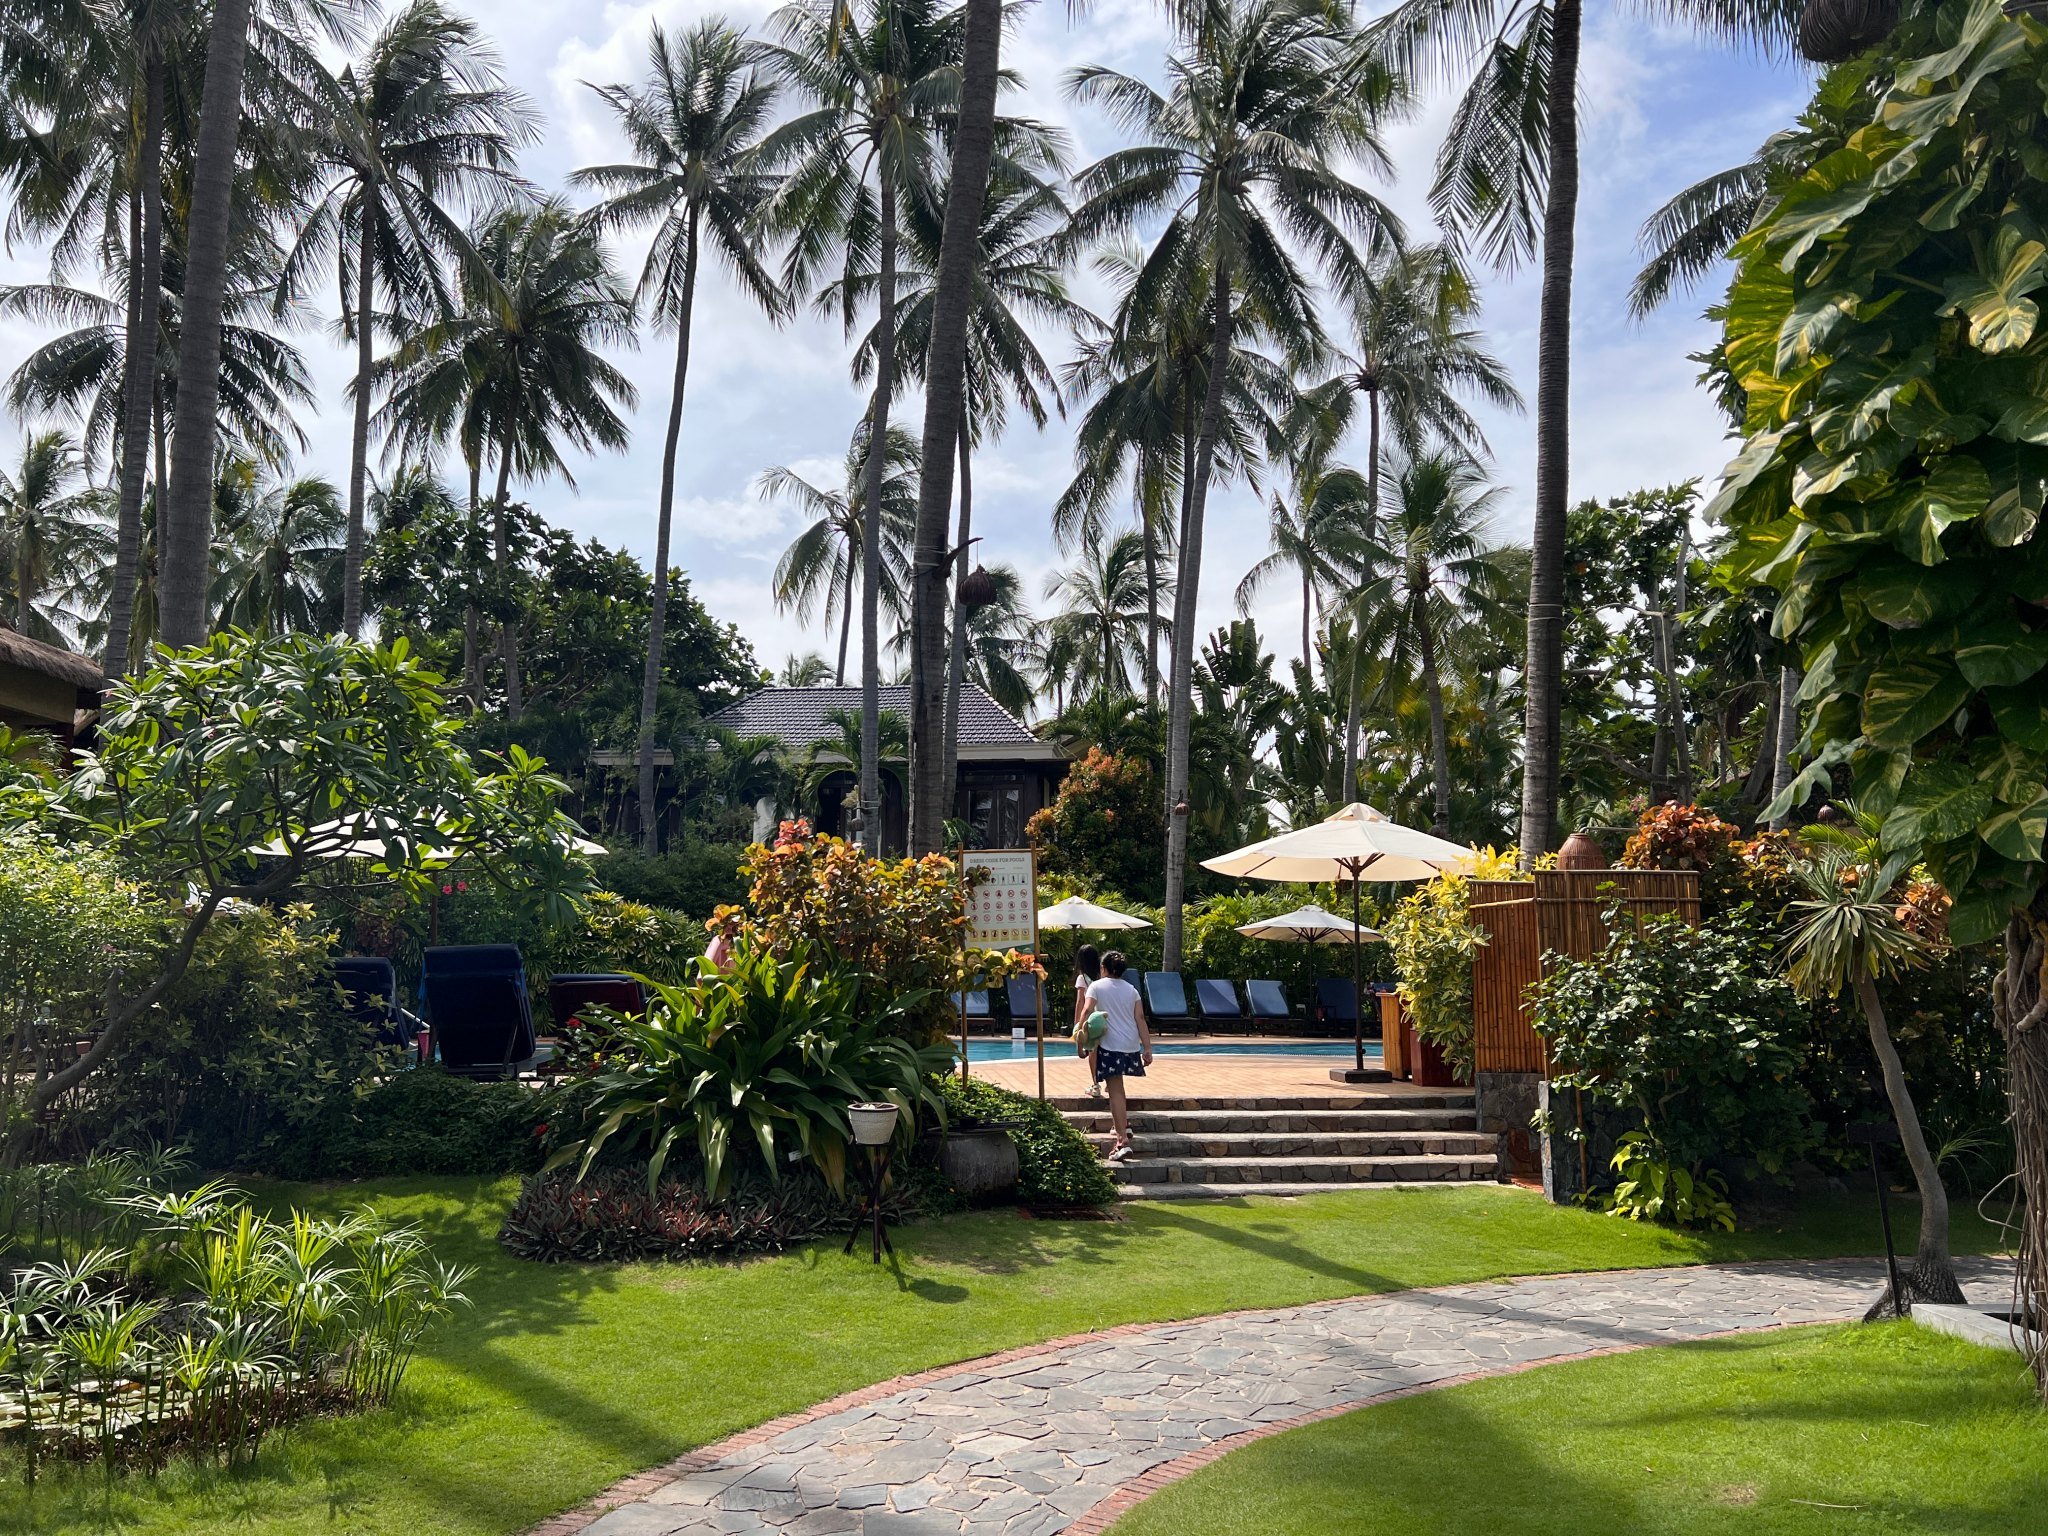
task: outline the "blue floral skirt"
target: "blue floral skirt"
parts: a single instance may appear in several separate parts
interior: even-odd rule
[[[1101,1082],[1113,1076],[1132,1076],[1141,1077],[1145,1075],[1145,1068],[1142,1052],[1120,1052],[1102,1048],[1095,1051],[1093,1073],[1095,1081]]]

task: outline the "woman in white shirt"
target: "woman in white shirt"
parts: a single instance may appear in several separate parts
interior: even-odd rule
[[[1086,987],[1085,1006],[1091,1012],[1099,1009],[1106,1017],[1107,1029],[1094,1053],[1092,1076],[1107,1089],[1115,1135],[1108,1161],[1121,1162],[1130,1155],[1131,1145],[1124,1077],[1141,1076],[1154,1058],[1145,1011],[1138,989],[1123,978],[1128,964],[1122,952],[1112,951],[1101,957],[1103,976]]]
[[[1074,1023],[1078,1028],[1093,1010],[1087,1000],[1087,988],[1102,976],[1101,957],[1096,945],[1083,943],[1078,949],[1076,955],[1077,972],[1074,984]],[[1093,1051],[1086,1053],[1090,1060],[1091,1076],[1086,1090],[1088,1098],[1100,1100],[1103,1096],[1102,1085],[1092,1077]]]

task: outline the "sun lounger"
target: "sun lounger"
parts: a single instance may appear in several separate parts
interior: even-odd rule
[[[550,1012],[557,1030],[563,1029],[586,1008],[603,1007],[624,1015],[638,1016],[645,1011],[646,999],[642,985],[629,975],[618,973],[562,973],[551,976],[549,991]]]
[[[1147,971],[1142,974],[1142,994],[1148,1017],[1161,1020],[1186,1020],[1191,1014],[1181,974],[1175,972]]]
[[[1354,1026],[1358,1019],[1357,994],[1349,978],[1324,978],[1317,983],[1314,1014],[1319,1022],[1328,1025]]]
[[[1009,1015],[1013,1025],[1035,1024],[1039,1008],[1039,983],[1037,977],[1027,974],[1011,977],[1006,984],[1006,991]]]
[[[964,997],[964,1012],[969,1019],[986,1019],[991,1017],[990,993],[985,988],[952,994],[952,1002],[956,1015],[961,1011]]]
[[[1196,999],[1201,1017],[1205,1020],[1220,1020],[1241,1021],[1245,1017],[1234,983],[1228,980],[1202,978],[1195,981]]]
[[[1258,1023],[1292,1023],[1293,1012],[1281,983],[1274,980],[1252,980],[1245,983],[1251,1018]]]
[[[516,945],[479,945],[430,948],[424,954],[421,988],[437,1052],[446,1071],[482,1081],[512,1077],[536,1064],[538,1052],[523,961]]]
[[[404,1047],[412,1044],[420,1022],[399,1005],[395,967],[387,957],[351,956],[337,959],[333,966],[335,981],[343,992],[345,1009],[353,1017],[374,1027],[379,1044]]]

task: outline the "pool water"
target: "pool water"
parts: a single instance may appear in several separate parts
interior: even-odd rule
[[[1161,1057],[1279,1057],[1313,1059],[1354,1057],[1354,1042],[1347,1040],[1273,1040],[1179,1042],[1155,1039],[1155,1055]],[[1035,1040],[969,1038],[968,1059],[972,1063],[1036,1059]],[[1046,1044],[1048,1059],[1073,1054],[1071,1040],[1048,1032]],[[1367,1057],[1376,1058],[1382,1053],[1378,1042],[1368,1041],[1365,1048]]]

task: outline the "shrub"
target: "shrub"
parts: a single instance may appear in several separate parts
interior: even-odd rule
[[[1611,937],[1602,954],[1585,961],[1558,959],[1534,991],[1534,1026],[1548,1041],[1553,1082],[1631,1116],[1663,1155],[1695,1176],[1711,1160],[1739,1159],[1775,1175],[1816,1143],[1817,1130],[1799,1071],[1808,1021],[1806,1006],[1788,983],[1774,975],[1768,954],[1754,938],[1727,921],[1695,927],[1672,915],[1647,918],[1638,928],[1617,910],[1606,915]]]
[[[1635,1130],[1620,1137],[1609,1167],[1618,1180],[1604,1202],[1609,1214],[1639,1221],[1659,1222],[1680,1227],[1715,1227],[1732,1232],[1736,1225],[1734,1209],[1727,1197],[1725,1180],[1711,1168],[1696,1175],[1675,1162],[1650,1134]]]
[[[287,1172],[295,1147],[318,1145],[342,1129],[364,1095],[395,1063],[398,1052],[378,1047],[373,1028],[347,1014],[334,982],[327,933],[304,904],[281,910],[253,909],[222,915],[200,936],[191,964],[159,1005],[115,1045],[88,1095],[70,1104],[64,1134],[71,1145],[183,1143],[205,1167]]]
[[[637,1170],[599,1169],[579,1180],[564,1170],[528,1179],[499,1233],[500,1242],[517,1257],[541,1262],[673,1260],[778,1251],[844,1229],[851,1214],[816,1175],[771,1180],[755,1169],[736,1179],[724,1198],[713,1198],[700,1177],[666,1177],[653,1189]],[[910,1213],[900,1195],[885,1200],[885,1213],[894,1221]]]
[[[976,986],[999,986],[1009,975],[1036,967],[1027,956],[963,950],[964,909],[958,865],[940,854],[917,859],[878,859],[837,838],[814,835],[806,821],[785,822],[774,844],[752,848],[745,868],[752,881],[748,924],[756,943],[781,956],[814,955],[863,978],[870,997],[891,1000],[897,1026],[917,1046],[945,1037],[955,1017],[949,996],[971,979]]]
[[[1400,982],[1400,991],[1412,1017],[1417,1037],[1439,1046],[1452,1069],[1463,1079],[1471,1074],[1473,1059],[1472,961],[1484,935],[1469,919],[1469,878],[1508,879],[1516,872],[1514,854],[1484,851],[1468,873],[1446,873],[1424,883],[1398,903],[1382,927]]]
[[[407,1175],[491,1176],[536,1170],[542,1161],[540,1136],[551,1102],[533,1088],[516,1082],[478,1083],[454,1076],[432,1065],[396,1073],[358,1101],[338,1125],[293,1144],[279,1156],[276,1172],[295,1178],[368,1178]]]
[[[1041,868],[1050,874],[1083,874],[1154,903],[1163,899],[1161,852],[1165,838],[1162,792],[1151,766],[1141,756],[1115,756],[1093,746],[1081,760],[1070,765],[1053,804],[1034,814],[1027,826],[1027,840],[1039,852]]]
[[[843,1188],[845,1153],[852,1134],[845,1110],[854,1102],[887,1100],[899,1109],[898,1134],[906,1144],[914,1138],[921,1114],[938,1110],[927,1074],[943,1071],[953,1055],[949,1044],[914,1047],[899,1036],[897,1014],[918,997],[869,1002],[860,975],[797,943],[779,954],[743,935],[728,971],[680,988],[659,984],[643,1018],[608,1017],[605,1024],[616,1032],[616,1049],[586,1086],[582,1136],[550,1157],[550,1168],[574,1159],[585,1173],[615,1136],[647,1155],[647,1183],[654,1190],[678,1138],[692,1137],[712,1196],[723,1199],[733,1184],[735,1144],[745,1141],[757,1148],[771,1178],[779,1178],[785,1157],[799,1156],[815,1165],[835,1191]]]
[[[750,880],[743,868],[749,851],[746,844],[689,841],[651,857],[636,851],[616,850],[601,862],[601,873],[608,887],[624,899],[684,913],[700,921],[719,907],[744,902]]]
[[[938,1085],[949,1123],[1007,1123],[1020,1154],[1019,1198],[1028,1205],[1060,1208],[1103,1205],[1116,1199],[1116,1182],[1084,1137],[1052,1104],[978,1080],[948,1076]]]
[[[549,947],[550,971],[625,971],[665,982],[680,982],[688,975],[690,962],[704,950],[703,925],[677,910],[644,904],[604,890],[590,895],[577,921],[558,933]]]

